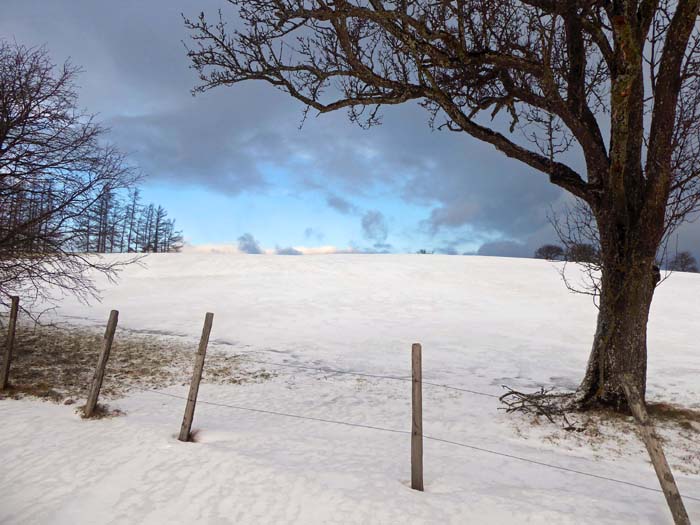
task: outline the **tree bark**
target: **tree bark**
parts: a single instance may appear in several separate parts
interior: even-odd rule
[[[627,409],[627,400],[622,385],[622,375],[627,373],[643,399],[646,391],[647,343],[646,337],[648,317],[655,287],[659,280],[659,272],[651,256],[631,256],[621,263],[603,265],[601,280],[601,292],[597,328],[585,375],[578,391],[577,399],[581,407],[596,406],[608,406],[620,410]]]

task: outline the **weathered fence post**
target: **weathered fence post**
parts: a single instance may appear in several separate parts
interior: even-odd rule
[[[0,372],[0,390],[4,390],[8,387],[9,381],[9,374],[13,351],[19,307],[19,297],[15,296],[11,296],[11,307],[9,324],[2,368]]]
[[[84,409],[84,417],[88,418],[93,416],[96,407],[100,391],[104,377],[106,365],[109,357],[118,321],[118,311],[112,309],[105,333],[103,346],[99,357],[97,367],[93,379],[87,402]]]
[[[421,359],[422,348],[420,344],[416,343],[412,345],[412,423],[411,446],[411,485],[412,489],[424,491],[423,476],[423,452],[422,407],[422,357]]]
[[[192,379],[180,433],[178,439],[185,442],[189,441],[199,387],[202,375],[207,347],[213,322],[213,313],[206,313],[205,320],[198,349],[196,356]]]
[[[643,400],[630,375],[623,375],[622,385],[631,410],[639,426],[642,438],[649,454],[660,484],[676,525],[690,525],[690,521],[675,480],[651,421],[646,410]]]

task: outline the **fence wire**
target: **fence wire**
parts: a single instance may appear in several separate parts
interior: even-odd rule
[[[310,366],[251,359],[244,356],[244,358],[247,362],[266,365],[318,371],[329,374],[335,374],[374,378],[379,379],[409,382],[413,380],[411,377],[392,376],[366,373],[346,370],[334,369],[326,367],[314,367]],[[434,387],[441,388],[493,398],[499,398],[499,395],[449,385],[425,381],[421,381],[423,385],[428,385]]]
[[[473,450],[485,453],[574,474],[624,485],[652,492],[664,494],[662,490],[628,481],[549,463],[512,454],[502,452],[470,444],[427,435],[423,435],[423,439]],[[199,400],[196,403],[213,406],[229,408],[237,410],[318,422],[406,435],[411,435],[410,431],[349,422],[270,410]],[[187,401],[186,397],[151,389],[146,390],[159,395]],[[685,499],[700,502],[700,497],[681,495]]]

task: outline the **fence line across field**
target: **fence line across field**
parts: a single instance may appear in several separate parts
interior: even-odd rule
[[[412,382],[412,427],[409,431],[282,412],[250,407],[245,407],[207,401],[198,401],[202,404],[258,413],[394,433],[411,436],[411,487],[416,490],[423,491],[423,439],[465,448],[562,471],[663,494],[666,498],[676,525],[689,525],[690,521],[682,499],[700,502],[700,497],[681,495],[666,460],[661,443],[645,410],[643,398],[634,392],[633,384],[624,384],[625,392],[639,426],[662,489],[658,489],[627,481],[505,453],[466,443],[424,435],[422,428],[422,384],[430,386],[499,399],[499,395],[438,383],[422,381],[421,345],[417,343],[412,346],[412,375],[408,377],[385,375],[252,359],[245,355],[238,354],[247,362],[289,368],[318,371],[327,374],[348,375],[395,381]],[[188,398],[151,389],[145,391],[187,401],[179,438],[182,442],[189,440],[199,386],[204,366],[204,361],[213,319],[213,313],[207,313],[193,371],[193,377]],[[92,416],[97,404],[100,389],[116,328],[118,312],[113,309],[108,323],[103,346],[84,413],[85,418]],[[2,369],[0,389],[7,387],[15,323],[11,323]],[[12,316],[16,322],[18,298],[13,298]]]
[[[316,367],[305,365],[300,365],[253,359],[246,357],[245,354],[236,354],[241,356],[246,362],[260,364],[265,364],[275,366],[301,369],[318,371],[330,374],[348,375],[361,377],[408,382],[413,381],[411,376],[405,377],[366,373],[347,370],[332,369],[325,367]],[[450,385],[426,381],[422,381],[422,384],[438,388],[442,388],[477,395],[499,399],[499,395]]]
[[[625,485],[644,490],[662,494],[663,490],[628,481],[536,460],[508,453],[501,452],[471,444],[438,437],[430,436],[424,434],[423,439],[435,442],[456,446],[532,464],[554,469],[561,471],[593,478]],[[233,409],[243,411],[284,417],[365,429],[411,436],[411,431],[350,422],[271,410],[202,400],[200,398],[199,404]],[[183,400],[187,400],[187,397],[147,388],[145,391],[162,396]],[[700,497],[682,495],[684,499],[700,502]]]

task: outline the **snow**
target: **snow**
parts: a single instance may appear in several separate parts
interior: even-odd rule
[[[313,421],[199,403],[195,416],[196,444],[176,441],[184,407],[185,386],[154,391],[138,391],[109,404],[127,415],[94,421],[81,421],[72,407],[25,399],[0,401],[0,523],[64,524],[95,523],[480,523],[672,523],[662,494],[440,442],[425,440],[425,494],[410,490],[410,436],[403,434]],[[83,326],[104,326],[110,309],[120,310],[120,334],[129,330],[175,336],[196,346],[206,310],[215,313],[210,349],[256,360],[410,378],[410,346],[422,342],[424,380],[499,395],[503,385],[532,390],[542,385],[573,389],[581,378],[592,339],[596,311],[589,297],[568,293],[554,264],[536,260],[428,255],[324,255],[295,257],[188,253],[150,255],[144,267],[127,267],[117,285],[101,282],[105,300],[90,307],[68,298],[55,313],[57,320]],[[424,430],[427,435],[655,488],[659,487],[643,447],[627,421],[600,425],[600,436],[571,435],[546,422],[534,426],[528,418],[502,413],[497,399],[425,385],[424,390]],[[405,431],[410,429],[410,382],[249,363],[279,373],[268,381],[229,385],[202,384],[199,400]],[[657,290],[649,327],[649,398],[699,409],[700,275],[674,274]],[[667,451],[682,493],[700,498],[700,427],[692,426],[685,433],[664,427]],[[700,501],[685,500],[691,518],[700,519]]]

